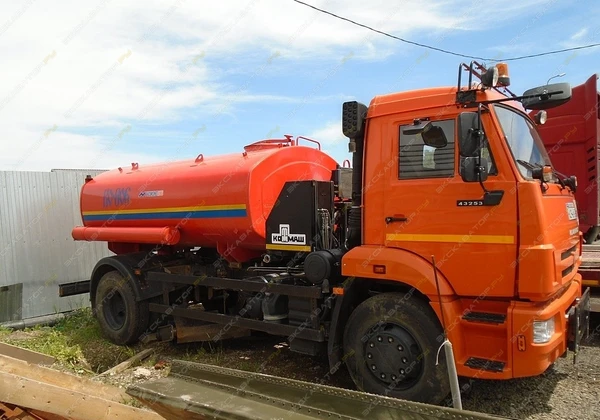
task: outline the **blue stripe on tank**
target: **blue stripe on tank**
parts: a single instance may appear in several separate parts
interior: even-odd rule
[[[83,221],[127,220],[140,220],[163,219],[177,219],[190,218],[194,219],[209,218],[223,218],[246,217],[247,215],[246,209],[226,209],[222,210],[188,211],[169,212],[139,213],[125,213],[121,214],[117,211],[112,214],[88,215],[83,216]]]

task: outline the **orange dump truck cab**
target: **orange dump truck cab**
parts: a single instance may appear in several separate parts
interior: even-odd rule
[[[106,337],[116,344],[130,344],[139,340],[214,341],[260,331],[288,338],[289,350],[312,355],[327,354],[332,374],[345,364],[358,389],[403,399],[439,404],[449,394],[454,361],[460,377],[502,379],[538,375],[569,349],[576,351],[588,325],[589,293],[582,293],[579,269],[582,247],[575,201],[576,179],[555,173],[537,132],[536,124],[523,110],[541,110],[567,102],[571,94],[570,85],[558,84],[532,89],[519,97],[507,91],[508,79],[506,65],[485,69],[474,63],[460,67],[458,87],[428,89],[377,96],[368,106],[355,102],[343,103],[342,126],[353,155],[352,169],[342,168],[314,142],[305,138],[265,139],[244,147],[244,152],[147,166],[138,164],[86,178],[80,201],[83,225],[72,230],[74,240],[104,240],[116,255],[98,261],[87,284],[63,285],[62,296],[89,291],[95,315]],[[447,337],[454,348],[454,360],[439,349]],[[468,88],[460,86],[463,71],[468,69]],[[473,88],[473,74],[482,82]]]

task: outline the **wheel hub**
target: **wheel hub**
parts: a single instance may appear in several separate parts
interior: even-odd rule
[[[111,296],[107,298],[103,305],[103,312],[104,318],[110,328],[114,330],[118,330],[124,326],[126,318],[126,308],[125,301],[123,297],[118,291],[114,290]]]
[[[394,384],[401,386],[408,387],[419,378],[422,371],[422,362],[421,349],[412,335],[403,328],[397,325],[391,324],[386,324],[376,328],[369,334],[367,342],[365,344],[365,361],[370,371],[378,380],[388,384]]]

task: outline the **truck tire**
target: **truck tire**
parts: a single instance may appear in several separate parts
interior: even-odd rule
[[[95,315],[105,336],[113,343],[119,345],[134,344],[148,327],[149,321],[149,309],[147,301],[137,302],[133,288],[129,282],[118,271],[110,271],[102,276],[96,290],[94,307]]]
[[[435,314],[427,303],[413,296],[407,298],[402,293],[383,293],[370,298],[360,304],[352,313],[346,325],[344,333],[344,353],[348,370],[356,386],[363,391],[408,400],[434,404],[439,404],[448,396],[450,389],[444,352],[440,352],[439,363],[436,367],[436,354],[441,342],[442,329]]]
[[[588,229],[584,235],[584,239],[586,244],[593,244],[598,238],[599,233],[600,235],[600,227],[598,226],[593,226]]]

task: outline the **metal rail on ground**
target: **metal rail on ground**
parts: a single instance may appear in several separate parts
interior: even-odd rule
[[[167,419],[203,419],[207,418],[224,419],[329,419],[399,419],[432,420],[436,419],[471,420],[504,418],[486,414],[401,400],[323,385],[255,373],[184,361],[174,361],[168,377],[131,386],[125,391]]]

